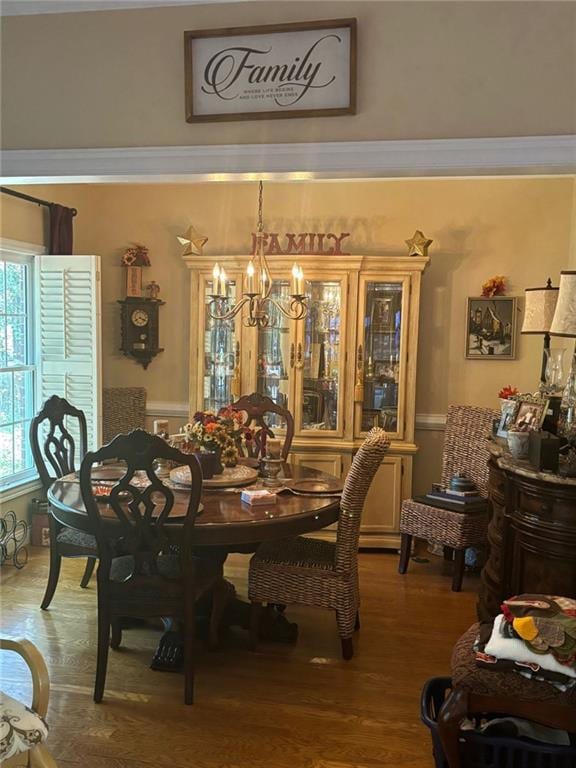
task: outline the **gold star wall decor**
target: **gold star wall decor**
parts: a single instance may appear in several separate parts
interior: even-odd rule
[[[422,232],[423,231],[416,230],[412,238],[405,241],[409,250],[408,256],[421,256],[428,257],[428,249],[433,241],[432,239],[428,239]]]
[[[178,236],[177,238],[180,244],[186,248],[182,256],[195,255],[202,255],[203,247],[208,240],[208,237],[201,234],[191,225],[184,236]]]

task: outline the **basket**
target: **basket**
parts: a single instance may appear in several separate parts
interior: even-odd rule
[[[470,731],[462,731],[460,739],[460,754],[463,768],[574,768],[576,764],[576,747],[548,745],[520,739],[489,736]],[[440,740],[437,721],[439,712],[452,687],[451,677],[438,677],[430,679],[425,685],[421,697],[421,720],[431,731],[434,758],[436,768],[449,768]]]

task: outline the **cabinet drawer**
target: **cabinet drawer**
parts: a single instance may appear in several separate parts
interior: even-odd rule
[[[287,460],[297,466],[302,466],[312,468],[343,479],[346,475],[348,466],[341,454],[335,453],[326,453],[303,452],[299,453],[290,453]]]
[[[575,506],[573,501],[560,499],[544,495],[533,495],[524,491],[520,491],[518,495],[518,507],[520,515],[525,514],[547,520],[558,522],[564,522],[568,524],[573,524],[575,512]]]

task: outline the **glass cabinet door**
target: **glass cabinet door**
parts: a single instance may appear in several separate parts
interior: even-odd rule
[[[360,401],[360,416],[357,420],[356,432],[366,432],[374,426],[382,427],[392,434],[400,434],[402,430],[400,397],[404,363],[404,337],[405,333],[404,300],[406,286],[404,281],[373,280],[365,278],[360,283],[359,333],[356,363],[356,401]]]
[[[228,320],[216,320],[210,317],[208,310],[208,305],[212,291],[212,280],[207,280],[203,282],[205,299],[203,322],[203,347],[204,351],[203,370],[203,409],[217,413],[219,409],[230,404],[234,400],[232,383],[236,370],[239,347],[239,330],[236,317]],[[216,312],[221,313],[226,312],[226,307],[232,305],[236,298],[237,280],[230,279],[227,284],[228,300],[220,299],[217,303]]]
[[[343,433],[343,404],[341,400],[341,389],[343,382],[343,362],[342,335],[345,331],[344,300],[346,293],[345,278],[333,279],[306,280],[306,293],[309,297],[307,317],[300,323],[299,336],[295,354],[296,382],[296,431],[301,432],[317,431]]]
[[[289,372],[290,368],[290,355],[292,342],[290,334],[291,330],[291,322],[274,306],[270,304],[269,313],[269,323],[267,327],[258,329],[257,352],[256,388],[258,393],[269,397],[277,404],[284,408],[291,409],[290,384]],[[284,306],[289,306],[290,280],[273,280],[271,296]],[[274,414],[268,414],[267,420],[271,427],[281,428],[285,426],[282,419]]]

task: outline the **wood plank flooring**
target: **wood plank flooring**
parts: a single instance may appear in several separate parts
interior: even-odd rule
[[[477,579],[466,576],[462,594],[452,594],[442,559],[430,556],[430,563],[412,563],[406,576],[398,576],[396,554],[364,553],[360,555],[362,627],[355,640],[356,654],[351,662],[342,662],[334,617],[328,612],[292,607],[287,616],[300,625],[298,645],[267,644],[251,654],[242,629],[234,630],[221,651],[210,653],[199,645],[194,706],[185,707],[180,674],[153,672],[148,667],[160,633],[152,627],[125,630],[122,650],[110,653],[105,699],[99,706],[91,701],[95,664],[96,608],[95,577],[86,591],[79,588],[84,561],[64,559],[59,585],[49,612],[39,608],[47,576],[48,550],[34,549],[23,571],[6,566],[1,569],[0,634],[26,637],[36,643],[45,656],[51,676],[48,743],[61,768],[374,768],[432,768],[429,732],[419,722],[419,696],[426,678],[449,673],[450,649],[461,633],[475,620]],[[30,696],[26,669],[12,654],[2,653],[0,659],[1,688],[18,698]],[[246,595],[247,556],[230,556],[225,569],[241,597]]]

